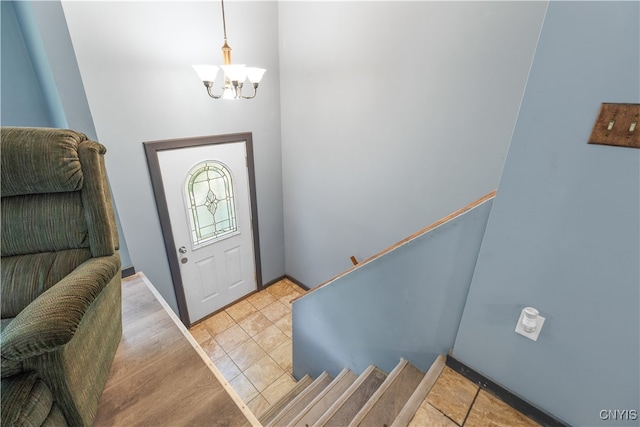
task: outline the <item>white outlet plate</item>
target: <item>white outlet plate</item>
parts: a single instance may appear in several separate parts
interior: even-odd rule
[[[518,320],[516,327],[515,332],[532,340],[537,341],[539,335],[543,325],[545,321],[545,318],[539,315],[536,320],[537,322],[536,330],[532,332],[527,332],[523,329],[522,325],[522,321],[524,314],[524,309],[523,309]]]

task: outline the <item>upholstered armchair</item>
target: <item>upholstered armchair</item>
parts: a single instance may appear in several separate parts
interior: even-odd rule
[[[105,148],[80,133],[60,129],[2,127],[1,132],[0,166],[1,180],[1,326],[2,425],[91,425],[121,337],[121,278],[117,231],[104,163]]]

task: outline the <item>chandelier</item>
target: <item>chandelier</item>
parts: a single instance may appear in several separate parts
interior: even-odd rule
[[[193,65],[193,67],[205,86],[210,97],[216,99],[250,99],[256,96],[258,86],[266,70],[261,68],[247,67],[243,64],[232,64],[231,57],[231,49],[227,43],[226,24],[224,6],[224,0],[221,0],[223,29],[224,35],[224,43],[222,47],[223,65],[218,66],[214,65]],[[222,91],[219,95],[214,94],[214,90],[213,85],[220,68],[223,70],[224,76]],[[247,78],[253,87],[253,93],[249,96],[245,96],[242,92],[244,85]]]

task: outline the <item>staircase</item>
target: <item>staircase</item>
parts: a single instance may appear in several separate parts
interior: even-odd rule
[[[426,374],[402,358],[396,367],[388,374],[372,365],[358,376],[346,368],[334,378],[325,372],[313,379],[306,374],[289,393],[284,396],[258,419],[263,426],[300,426],[304,427],[313,426],[407,426],[437,379],[445,364],[445,356],[439,356]]]

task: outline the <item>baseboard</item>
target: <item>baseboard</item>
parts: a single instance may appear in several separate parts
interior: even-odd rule
[[[450,368],[481,387],[483,389],[497,397],[526,416],[530,418],[544,426],[555,427],[570,427],[570,425],[556,418],[540,409],[509,391],[500,385],[494,382],[483,375],[465,365],[453,357],[448,355],[446,361],[446,365]]]
[[[132,266],[125,268],[121,271],[122,278],[125,278],[133,275],[137,272],[135,272],[135,268]]]
[[[292,282],[298,286],[302,288],[306,291],[310,291],[310,287],[309,287],[300,281],[292,277],[287,275],[286,278],[287,279]]]
[[[265,289],[270,286],[286,278],[288,278],[284,275],[281,276],[266,283],[263,283],[261,289]]]
[[[201,319],[200,319],[189,326],[189,328],[204,321],[217,314],[236,304],[241,301],[246,299],[259,292],[266,289],[270,286],[275,284],[284,279],[287,279],[297,284],[299,283],[293,280],[288,276],[284,275],[265,283],[263,283],[261,287],[253,291],[248,293],[242,297],[228,304],[213,312]],[[303,285],[299,285],[307,290],[309,289],[303,286]],[[124,269],[123,272],[124,275]]]
[[[265,289],[270,286],[275,284],[280,281],[284,279],[286,279],[307,291],[310,289],[309,287],[303,284],[303,283],[292,277],[287,275],[282,275],[282,276],[263,284],[262,289]]]

